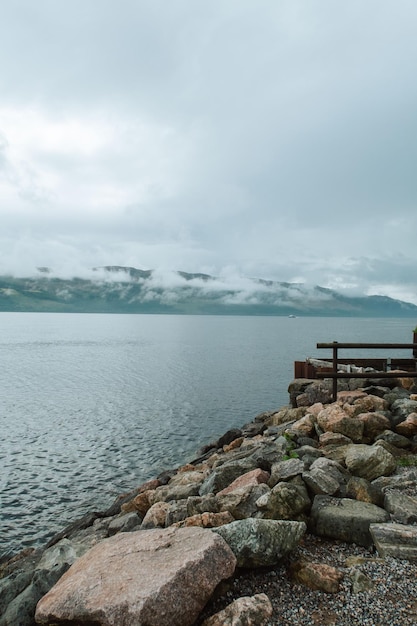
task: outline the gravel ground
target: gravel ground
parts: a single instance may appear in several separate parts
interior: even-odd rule
[[[275,567],[261,570],[240,571],[231,582],[226,583],[219,590],[219,595],[211,600],[196,625],[200,625],[203,619],[217,612],[239,597],[263,593],[267,594],[273,605],[273,616],[267,626],[313,626],[317,625],[352,626],[417,626],[417,562],[401,561],[390,558],[380,559],[374,550],[340,542],[324,540],[307,534],[300,545],[291,554],[289,558]],[[288,570],[290,563],[301,559],[335,566],[345,574],[338,593],[332,594],[311,590],[290,580]],[[367,576],[372,582],[372,590],[353,594],[351,575],[358,570]]]

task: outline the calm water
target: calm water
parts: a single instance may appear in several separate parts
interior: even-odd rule
[[[88,511],[106,508],[118,494],[131,489],[163,470],[191,459],[201,446],[227,430],[251,420],[256,414],[288,404],[287,386],[293,375],[293,362],[309,356],[326,356],[315,348],[316,343],[332,341],[411,342],[414,320],[386,319],[251,317],[111,315],[0,313],[1,336],[0,475],[0,553],[42,543],[68,523]]]

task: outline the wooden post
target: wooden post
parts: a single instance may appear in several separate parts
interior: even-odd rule
[[[413,332],[413,343],[416,344],[417,342],[417,332],[415,329]],[[416,358],[417,358],[417,348],[414,348],[413,351],[413,357]]]
[[[333,373],[336,374],[338,369],[337,364],[338,352],[337,343],[339,342],[333,342]],[[338,383],[336,375],[333,379],[333,391],[332,389],[333,397],[333,401],[336,402],[337,398],[337,393]]]

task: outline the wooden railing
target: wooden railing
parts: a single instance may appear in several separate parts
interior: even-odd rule
[[[417,378],[417,360],[414,359],[414,367],[413,371],[396,372],[390,371],[366,372],[342,372],[338,371],[338,364],[341,362],[338,359],[338,351],[341,349],[383,349],[385,350],[412,349],[414,357],[417,352],[417,343],[404,344],[396,343],[340,343],[335,341],[331,343],[317,343],[317,349],[332,349],[332,370],[328,372],[317,372],[317,378],[333,378],[333,401],[337,400],[337,384],[339,379],[362,378],[376,378],[380,379],[387,378]],[[351,362],[355,362],[354,357]],[[387,359],[388,364],[390,359]]]

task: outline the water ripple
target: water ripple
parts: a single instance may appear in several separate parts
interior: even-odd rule
[[[106,508],[119,493],[129,491],[145,480],[192,458],[201,446],[230,428],[250,420],[261,411],[274,409],[288,402],[286,387],[292,376],[293,360],[312,355],[315,342],[332,340],[379,341],[382,336],[394,341],[409,341],[409,323],[404,320],[373,320],[370,326],[362,320],[344,320],[342,336],[339,320],[268,318],[223,318],[219,317],[15,314],[0,314],[3,332],[0,346],[2,355],[0,427],[2,434],[0,442],[0,553],[43,543],[66,524],[88,511]],[[372,339],[370,330],[381,335]]]

